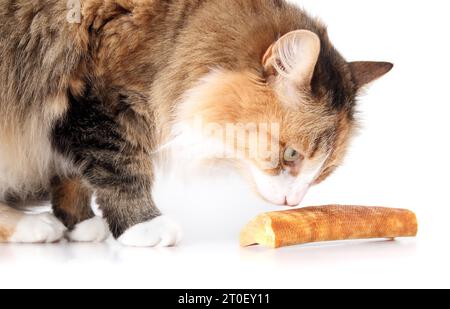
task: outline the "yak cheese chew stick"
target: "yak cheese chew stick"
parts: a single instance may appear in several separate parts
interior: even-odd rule
[[[262,214],[248,224],[241,232],[240,243],[243,247],[259,244],[265,246],[275,248],[315,242],[345,240],[383,238],[412,237],[417,235],[418,228],[416,216],[413,212],[407,210],[377,207],[345,206],[333,205],[329,206],[311,207],[286,211],[273,212]]]

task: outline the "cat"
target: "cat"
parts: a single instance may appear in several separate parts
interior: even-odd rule
[[[86,0],[65,2],[57,0],[0,0],[0,226],[0,243],[32,243],[55,242],[66,236],[71,241],[102,241],[111,233],[124,246],[175,246],[182,236],[178,225],[160,212],[152,197],[152,187],[157,162],[167,160],[173,153],[186,154],[200,145],[225,150],[226,156],[264,199],[275,204],[295,206],[300,204],[309,187],[325,180],[340,164],[356,127],[355,106],[360,89],[389,72],[394,65],[387,62],[347,62],[331,44],[325,26],[302,10],[283,0]],[[229,128],[232,136],[245,124],[258,124],[254,129],[271,146],[263,152],[253,143],[244,143],[239,151],[232,151],[227,139],[195,126],[197,120],[207,126],[212,123],[216,129]],[[52,213],[28,214],[20,209],[41,201],[51,201]],[[90,206],[94,196],[104,218],[96,217]],[[193,156],[222,159],[207,152],[202,155],[194,150]],[[251,130],[244,126],[244,134]]]

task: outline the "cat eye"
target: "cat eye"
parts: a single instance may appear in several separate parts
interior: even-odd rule
[[[301,158],[301,154],[296,150],[290,147],[289,147],[285,150],[284,155],[284,157],[283,158],[285,162],[291,163],[296,161],[300,159]]]

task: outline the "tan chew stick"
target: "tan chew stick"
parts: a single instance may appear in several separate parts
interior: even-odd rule
[[[345,240],[383,238],[412,237],[417,235],[418,227],[416,215],[408,210],[377,207],[344,206],[333,205],[329,206],[311,207],[286,211],[272,212],[260,215],[252,221],[241,231],[240,244],[244,247],[258,244],[269,247],[276,248],[315,242]]]

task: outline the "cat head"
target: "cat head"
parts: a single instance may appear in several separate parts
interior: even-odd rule
[[[300,203],[310,187],[326,179],[341,163],[352,135],[357,125],[354,115],[356,98],[360,89],[390,71],[394,65],[384,62],[346,62],[329,42],[327,37],[307,30],[296,30],[283,35],[263,52],[259,70],[226,71],[219,68],[213,70],[201,80],[199,84],[187,93],[180,106],[178,117],[182,124],[192,121],[189,128],[183,125],[178,127],[180,136],[189,132],[206,148],[206,154],[214,152],[217,158],[232,159],[263,198],[274,204],[296,206]]]

